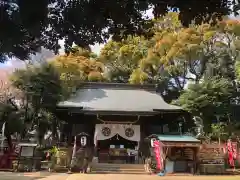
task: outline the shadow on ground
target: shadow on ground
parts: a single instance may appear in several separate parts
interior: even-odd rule
[[[41,172],[24,173],[12,172],[0,172],[0,180],[40,180],[44,178],[48,178],[47,177],[56,175],[65,177],[66,176],[68,175],[64,173],[57,173]]]
[[[137,173],[131,172],[133,173],[129,172],[123,172],[119,171],[121,172],[91,172],[86,174],[97,174],[95,175],[100,174],[119,174],[122,175],[120,174],[129,175],[146,175],[148,174],[144,172],[142,173]]]

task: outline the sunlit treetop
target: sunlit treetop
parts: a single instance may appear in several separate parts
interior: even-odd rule
[[[103,43],[111,37],[115,40],[119,40],[130,35],[142,35],[149,38],[153,35],[149,30],[154,23],[150,20],[147,20],[143,15],[147,10],[152,9],[155,20],[170,11],[180,11],[179,19],[184,26],[188,26],[194,19],[197,24],[201,24],[204,21],[208,21],[212,16],[216,19],[231,14],[233,11],[237,13],[239,5],[233,0],[178,0],[134,0],[130,1],[112,0],[99,1],[93,0],[48,0],[34,1],[30,0],[18,1],[9,0],[3,2],[0,7],[1,14],[0,27],[1,27],[0,34],[0,56],[14,56],[22,60],[26,60],[29,54],[34,53],[42,47],[52,50],[57,53],[60,48],[59,42],[60,38],[65,40],[65,51],[69,53],[71,48],[74,43],[82,47],[86,47],[98,43]]]
[[[234,57],[234,60],[239,59],[240,55],[239,46],[240,46],[239,35],[240,30],[239,27],[239,20],[226,19],[219,21],[215,25],[207,23],[197,24],[192,24],[188,27],[184,27],[178,19],[178,13],[170,13],[165,17],[155,21],[157,22],[157,27],[169,27],[166,29],[156,28],[156,33],[150,41],[151,42],[146,56],[139,60],[139,66],[140,68],[133,72],[130,82],[138,83],[149,82],[149,78],[152,82],[156,82],[164,76],[177,77],[184,79],[187,75],[189,71],[193,74],[202,77],[206,66],[211,66],[210,61],[214,61],[218,60],[220,64],[224,63],[224,57]],[[171,26],[171,19],[175,22]],[[140,75],[144,73],[144,77]]]
[[[104,67],[102,63],[94,59],[90,59],[86,57],[82,56],[79,56],[75,54],[71,54],[69,55],[65,55],[59,56],[54,60],[51,62],[56,68],[60,74],[62,80],[69,81],[74,84],[75,83],[80,83],[77,81],[83,81],[87,80],[92,81],[100,80],[102,78],[102,74],[100,74],[104,71]]]

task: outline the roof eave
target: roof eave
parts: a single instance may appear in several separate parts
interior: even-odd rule
[[[152,110],[160,113],[187,113],[187,114],[190,112],[183,110],[185,109],[178,108],[180,109],[154,109]]]
[[[70,106],[58,105],[58,110],[67,110],[71,112],[72,113],[78,113],[91,114],[93,115],[98,114],[115,115],[136,115],[149,116],[156,115],[164,113],[188,113],[188,112],[182,109],[154,109],[151,111],[140,111],[134,110],[134,111],[116,110],[87,110],[83,108],[85,107],[79,106],[75,106],[77,107]]]
[[[70,112],[75,113],[83,113],[89,115],[98,115],[96,114],[103,115],[131,115],[135,116],[136,115],[145,116],[149,116],[158,115],[159,113],[160,112],[152,111],[132,111],[116,110],[85,110],[83,109],[79,111],[73,110]]]

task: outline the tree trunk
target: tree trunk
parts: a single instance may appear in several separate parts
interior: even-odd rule
[[[13,147],[11,135],[8,130],[7,127],[5,130],[5,134],[7,141],[10,152],[12,151]]]
[[[52,126],[52,143],[55,145],[56,144],[58,140],[57,127],[57,122],[56,118],[54,118]]]

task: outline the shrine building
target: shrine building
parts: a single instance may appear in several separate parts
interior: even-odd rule
[[[176,143],[180,139],[179,141],[184,142],[189,140],[184,140],[185,136],[181,136],[188,128],[192,124],[191,115],[180,107],[169,104],[165,102],[160,94],[156,92],[156,87],[153,85],[138,85],[111,83],[83,83],[72,97],[66,101],[58,103],[58,117],[66,123],[62,135],[62,141],[66,141],[70,144],[72,144],[75,135],[83,132],[89,134],[93,146],[97,147],[97,154],[99,163],[136,163],[143,163],[139,160],[144,156],[144,140],[154,134],[155,136],[160,135],[164,137],[166,142],[169,141]],[[193,138],[190,140],[198,142],[199,141]],[[180,136],[183,138],[174,138],[174,136]]]

